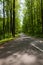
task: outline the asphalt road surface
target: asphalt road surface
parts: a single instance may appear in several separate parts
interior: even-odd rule
[[[32,44],[36,45],[37,42],[35,41],[38,41],[38,44],[40,40],[29,37],[23,34],[20,34],[20,37],[14,40],[12,40],[8,42],[7,41],[5,45],[4,43],[4,45],[0,47],[0,65],[43,65],[43,52],[42,52],[34,47],[33,45],[32,47]],[[39,46],[40,46],[40,45],[39,44]]]

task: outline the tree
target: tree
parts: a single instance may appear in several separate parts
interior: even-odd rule
[[[41,11],[42,23],[42,35],[43,33],[43,0],[41,0]]]
[[[24,32],[28,34],[37,35],[41,34],[41,30],[43,31],[43,6],[42,3],[43,3],[42,0],[25,0],[26,10],[25,15],[24,13],[23,26],[23,32]],[[40,5],[41,5],[41,6],[40,7]],[[42,23],[41,21],[42,20]],[[42,19],[41,19],[41,18],[42,18]],[[42,28],[42,29],[41,29],[41,28]]]
[[[13,4],[12,6],[13,2],[14,1],[10,1],[10,32],[12,32],[12,28],[13,24],[12,26],[13,18],[13,16],[12,18],[13,14]]]
[[[4,8],[5,4],[5,0],[3,0],[3,36],[5,39],[5,12]]]
[[[12,32],[12,36],[16,37],[15,36],[15,0],[13,0],[13,21]]]

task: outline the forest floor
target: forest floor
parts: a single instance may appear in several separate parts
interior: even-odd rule
[[[0,48],[0,65],[43,65],[43,51],[40,51],[43,49],[41,44],[41,47],[40,44],[43,43],[43,40],[42,39],[38,39],[26,36],[27,35],[21,34],[20,33],[20,37],[15,39],[16,40],[12,40],[8,42],[7,42],[2,46]],[[35,48],[36,46],[40,46],[37,48]]]

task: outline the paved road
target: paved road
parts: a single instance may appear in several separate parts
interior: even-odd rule
[[[43,53],[38,50],[31,45],[31,43],[36,42],[34,41],[39,41],[35,39],[27,36],[23,34],[20,34],[20,37],[14,40],[7,42],[5,42],[7,43],[3,45],[5,46],[0,47],[0,65],[43,65]]]

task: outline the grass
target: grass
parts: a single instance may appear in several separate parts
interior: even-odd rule
[[[0,45],[2,45],[9,41],[16,39],[18,36],[19,38],[19,34],[16,34],[15,37],[6,38],[1,40],[0,41]]]
[[[15,38],[5,38],[7,39],[0,40],[0,45],[4,44],[4,43],[14,39]]]

